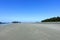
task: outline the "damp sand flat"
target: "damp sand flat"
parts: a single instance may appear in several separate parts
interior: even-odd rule
[[[9,24],[7,25],[1,26],[0,24],[0,40],[60,40],[60,24]]]

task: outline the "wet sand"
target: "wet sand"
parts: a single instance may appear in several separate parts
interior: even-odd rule
[[[60,40],[60,24],[10,24],[6,25],[2,25],[4,26],[0,25],[0,40]]]

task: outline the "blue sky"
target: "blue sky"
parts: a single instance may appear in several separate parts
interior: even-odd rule
[[[40,21],[47,18],[58,16],[60,16],[60,0],[0,0],[0,21],[2,21],[6,22],[7,20],[7,22],[14,21],[18,21],[27,22],[31,22]]]

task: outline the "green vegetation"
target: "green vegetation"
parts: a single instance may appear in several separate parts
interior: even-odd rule
[[[1,25],[3,23],[1,22],[0,22]]]
[[[42,22],[60,22],[60,17],[53,17],[51,18],[45,19],[41,21]],[[17,21],[13,21],[10,23],[22,23],[18,21]],[[8,22],[0,22],[0,24],[6,24]],[[40,23],[41,22],[36,22],[36,23]]]
[[[60,17],[53,17],[51,18],[40,21],[43,22],[60,22]]]
[[[14,21],[11,23],[20,23],[22,22]]]

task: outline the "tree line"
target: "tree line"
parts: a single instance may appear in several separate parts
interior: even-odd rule
[[[60,17],[54,17],[46,19],[45,19],[40,22],[59,22],[60,22]],[[18,21],[17,21],[13,21],[10,23],[22,23]],[[0,22],[0,24],[6,24],[4,22]],[[38,23],[39,23],[39,22],[35,22]]]
[[[42,20],[41,22],[60,22],[60,17],[53,17],[51,18]]]

